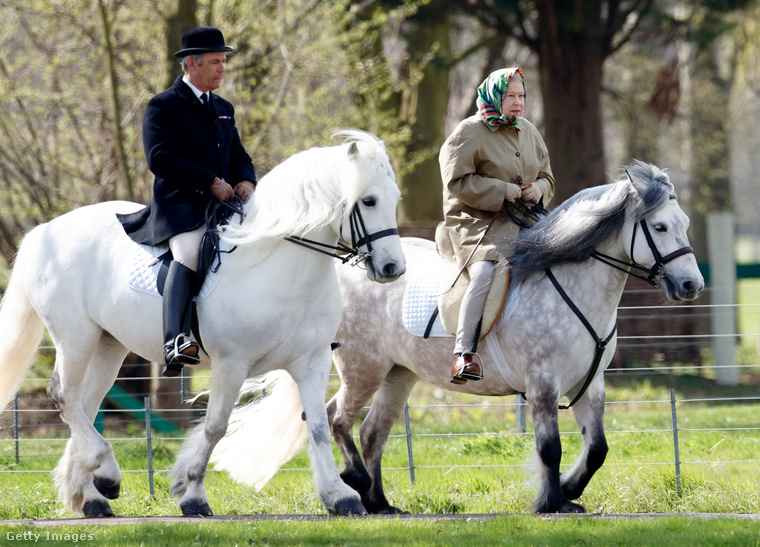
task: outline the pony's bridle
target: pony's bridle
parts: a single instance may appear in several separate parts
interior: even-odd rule
[[[646,222],[643,218],[639,223],[634,224],[630,247],[630,254],[631,262],[627,262],[595,251],[591,255],[598,260],[610,266],[625,272],[633,276],[646,282],[655,287],[659,286],[662,276],[662,270],[666,264],[679,257],[689,253],[694,254],[693,248],[687,245],[676,250],[664,256],[661,255],[652,237]],[[655,262],[650,268],[637,264],[633,257],[634,247],[636,239],[636,232],[639,224],[644,235]],[[642,274],[629,270],[631,269],[638,270]]]
[[[354,204],[349,217],[349,222],[351,242],[349,246],[344,237],[342,224],[340,231],[340,239],[336,245],[330,245],[298,236],[290,236],[285,239],[314,251],[339,259],[344,264],[348,262],[352,265],[357,265],[371,258],[373,254],[372,242],[382,238],[399,234],[398,228],[391,228],[371,233],[368,233],[358,204]],[[361,246],[366,246],[366,252],[361,251]]]

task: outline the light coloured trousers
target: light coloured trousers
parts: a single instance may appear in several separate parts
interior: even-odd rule
[[[471,353],[475,344],[475,338],[478,325],[482,318],[486,303],[488,294],[494,278],[494,262],[484,260],[475,262],[467,266],[467,270],[470,280],[468,287],[465,291],[458,318],[458,325],[454,353]]]
[[[169,246],[173,256],[173,260],[196,272],[197,271],[199,256],[199,248],[206,228],[205,224],[200,227],[192,231],[179,234],[169,239]]]

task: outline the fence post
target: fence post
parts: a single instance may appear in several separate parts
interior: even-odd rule
[[[711,330],[714,335],[713,344],[716,368],[716,381],[719,385],[738,386],[739,370],[736,366],[736,328],[736,269],[734,251],[734,227],[733,214],[729,212],[715,212],[707,215],[707,237],[710,272],[710,302],[713,306],[711,313]]]
[[[19,439],[20,435],[19,416],[19,395],[17,391],[14,398],[14,428],[15,450],[15,460],[17,465],[20,460],[20,444]]]
[[[516,427],[519,433],[525,433],[526,427],[526,414],[527,402],[522,394],[516,394]]]
[[[187,403],[187,378],[185,374],[185,367],[183,366],[181,374],[181,404],[184,405]]]
[[[676,488],[677,494],[680,498],[682,494],[680,476],[680,458],[679,451],[678,430],[675,401],[675,390],[670,387],[670,397],[671,409],[672,423],[674,442],[675,468]]]
[[[151,497],[155,499],[154,490],[154,471],[153,466],[152,443],[151,411],[150,396],[146,396],[144,399],[145,403],[145,414],[146,436],[147,446],[148,468],[148,472],[149,492]]]
[[[407,401],[404,408],[404,416],[406,432],[406,439],[407,445],[409,466],[410,474],[410,479],[413,486],[415,482],[415,476],[413,455],[411,435],[410,427],[409,410],[409,406]]]

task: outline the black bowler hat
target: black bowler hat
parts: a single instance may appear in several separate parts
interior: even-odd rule
[[[235,48],[225,45],[223,34],[220,30],[214,27],[198,27],[188,30],[183,34],[181,42],[182,49],[175,53],[174,57],[179,58],[209,52],[222,52],[231,51]]]

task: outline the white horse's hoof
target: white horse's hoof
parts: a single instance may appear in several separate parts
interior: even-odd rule
[[[106,502],[96,500],[92,500],[85,503],[82,508],[85,518],[96,518],[111,517],[114,515],[110,505]]]
[[[184,516],[192,516],[209,517],[214,515],[208,503],[197,500],[181,503],[180,507]]]
[[[367,515],[368,513],[364,506],[359,500],[349,499],[341,500],[336,503],[333,514],[340,516]]]

